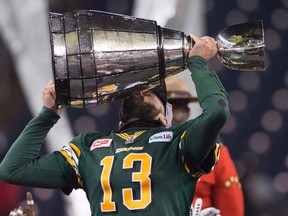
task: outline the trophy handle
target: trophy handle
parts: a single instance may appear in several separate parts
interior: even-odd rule
[[[259,21],[243,23],[229,26],[223,29],[218,35],[216,40],[218,48],[218,52],[217,56],[221,63],[228,68],[235,70],[242,71],[266,71],[265,60],[265,47],[264,40],[263,23],[261,19]],[[187,36],[187,41],[189,49],[190,50],[196,42],[189,36]]]
[[[216,40],[218,47],[218,57],[221,62],[227,67],[234,70],[247,71],[266,71],[265,60],[265,50],[263,24],[263,20],[253,22],[249,22],[233,25],[227,27],[220,32]]]

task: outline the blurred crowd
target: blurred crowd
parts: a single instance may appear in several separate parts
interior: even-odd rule
[[[215,61],[213,66],[223,81],[230,95],[231,107],[231,117],[221,136],[230,151],[233,160],[239,174],[239,179],[242,183],[244,193],[245,215],[249,216],[276,215],[283,216],[288,214],[288,189],[287,185],[288,177],[287,130],[285,123],[288,119],[287,111],[288,85],[288,65],[283,58],[286,54],[287,41],[288,27],[286,20],[288,16],[288,2],[284,0],[273,3],[267,0],[262,5],[258,0],[229,2],[222,0],[207,0],[207,34],[216,37],[219,30],[230,24],[245,21],[260,19],[264,19],[267,53],[267,71],[262,74],[251,73],[247,74],[230,71]],[[6,45],[0,37],[0,84],[1,88],[0,95],[1,104],[0,109],[0,162],[10,146],[32,116],[15,71],[16,69]],[[61,191],[44,189],[20,187],[0,182],[0,216],[7,216],[12,209],[26,202],[25,197],[27,191],[32,191],[36,205],[36,212],[43,216],[53,215],[58,216],[65,216],[65,202]],[[76,0],[49,0],[49,11],[61,13],[67,11],[83,9],[91,9],[107,11],[130,15],[133,9],[134,0],[120,0],[96,1],[86,0],[82,1]],[[108,125],[100,130],[107,131],[117,127],[117,116],[108,116],[109,111],[118,109],[118,103],[113,103],[87,110],[68,110],[68,114],[73,125],[73,130],[76,134],[83,123],[87,123],[86,130],[98,128],[93,118],[101,125]],[[47,149],[40,149],[45,153]]]

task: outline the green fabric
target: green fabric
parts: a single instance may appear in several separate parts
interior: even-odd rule
[[[187,61],[188,67],[192,74],[192,78],[194,83],[198,83],[195,85],[199,102],[201,103],[204,98],[209,95],[214,94],[220,94],[227,99],[228,95],[226,91],[215,73],[215,72],[208,70],[206,61],[201,57],[197,56],[193,56],[195,57],[190,57]]]
[[[197,178],[194,178],[186,171],[182,162],[182,156],[179,149],[179,145],[180,137],[186,128],[177,127],[177,129],[160,127],[160,128],[151,129],[146,131],[134,140],[127,143],[125,139],[121,138],[114,132],[106,136],[100,133],[96,133],[82,134],[70,142],[74,144],[80,149],[81,154],[78,158],[78,168],[81,175],[81,179],[84,183],[82,188],[88,193],[88,198],[91,202],[92,215],[101,215],[100,210],[100,204],[103,200],[103,191],[101,187],[101,175],[104,171],[103,164],[101,167],[101,162],[108,157],[112,157],[111,168],[109,180],[112,190],[112,200],[116,203],[117,209],[123,215],[132,215],[136,212],[141,215],[188,215],[188,212],[194,192],[194,189]],[[140,207],[132,213],[125,205],[122,189],[127,188],[132,188],[135,201],[140,198],[140,182],[133,182],[132,175],[141,172],[145,177],[144,167],[141,171],[141,165],[147,168],[150,164],[149,173],[149,178],[151,181],[151,188],[142,190],[146,193],[151,193],[151,202],[148,202],[146,208]],[[110,147],[96,148],[91,151],[91,143],[98,139],[113,140]],[[135,158],[132,164],[132,168],[124,168],[124,161],[133,158],[134,154],[141,158],[151,159],[151,164],[145,160],[141,161]],[[146,130],[146,128],[136,128],[125,132],[130,135],[138,131]],[[116,213],[110,215],[118,215]]]
[[[102,215],[105,211],[111,215],[143,215],[188,216],[191,202],[192,202],[196,182],[200,174],[209,172],[215,162],[214,148],[217,137],[228,116],[227,93],[217,78],[206,67],[206,63],[201,57],[192,57],[188,61],[197,92],[201,99],[201,105],[203,112],[200,116],[183,124],[169,128],[162,127],[154,128],[133,128],[120,135],[115,132],[108,134],[96,132],[81,134],[73,139],[70,145],[63,147],[62,152],[58,151],[39,157],[39,149],[51,127],[56,123],[59,117],[49,109],[43,108],[41,112],[36,118],[32,119],[8,152],[0,166],[0,179],[10,183],[37,187],[54,188],[61,188],[67,195],[74,188],[83,188],[87,194],[93,216]],[[132,195],[129,199],[129,189],[133,191]],[[113,205],[100,205],[109,202]],[[106,198],[105,203],[103,199],[104,193]],[[115,211],[112,210],[115,203]],[[185,169],[184,164],[189,168]],[[185,136],[181,135],[185,132]]]

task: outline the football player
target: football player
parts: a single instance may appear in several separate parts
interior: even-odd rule
[[[160,98],[158,93],[152,90],[147,90],[130,95],[123,100],[120,111],[120,130],[104,134],[100,132],[83,133],[72,139],[70,143],[59,151],[39,157],[39,149],[48,132],[58,120],[62,111],[55,105],[55,87],[52,81],[48,83],[42,94],[43,100],[43,108],[37,117],[31,120],[9,150],[0,166],[0,179],[9,183],[36,187],[53,188],[61,188],[67,195],[74,189],[80,188],[85,191],[90,204],[91,211],[93,216],[107,214],[112,215],[136,215],[149,216],[153,215],[178,216],[188,216],[194,193],[195,185],[200,176],[211,171],[217,160],[220,147],[216,144],[219,132],[225,123],[229,114],[227,93],[215,73],[207,69],[207,62],[215,56],[218,50],[215,40],[211,37],[205,36],[201,38],[191,35],[195,43],[189,54],[187,64],[196,87],[199,99],[203,112],[199,117],[176,126],[169,127],[169,118],[166,114],[166,98]]]

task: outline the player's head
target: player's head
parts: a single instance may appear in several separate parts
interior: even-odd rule
[[[164,101],[160,94],[157,93],[157,91],[148,89],[143,91],[133,94],[123,100],[120,109],[120,128],[132,122],[138,121],[147,122],[157,122],[161,125],[168,126],[168,121],[166,117],[165,110],[165,106]]]
[[[166,84],[167,96],[168,102],[172,105],[173,109],[173,116],[172,123],[173,125],[182,123],[188,120],[190,114],[190,110],[188,106],[189,103],[197,101],[197,97],[193,97],[190,93],[187,86],[183,80],[182,80],[178,77],[174,75],[165,79]]]

